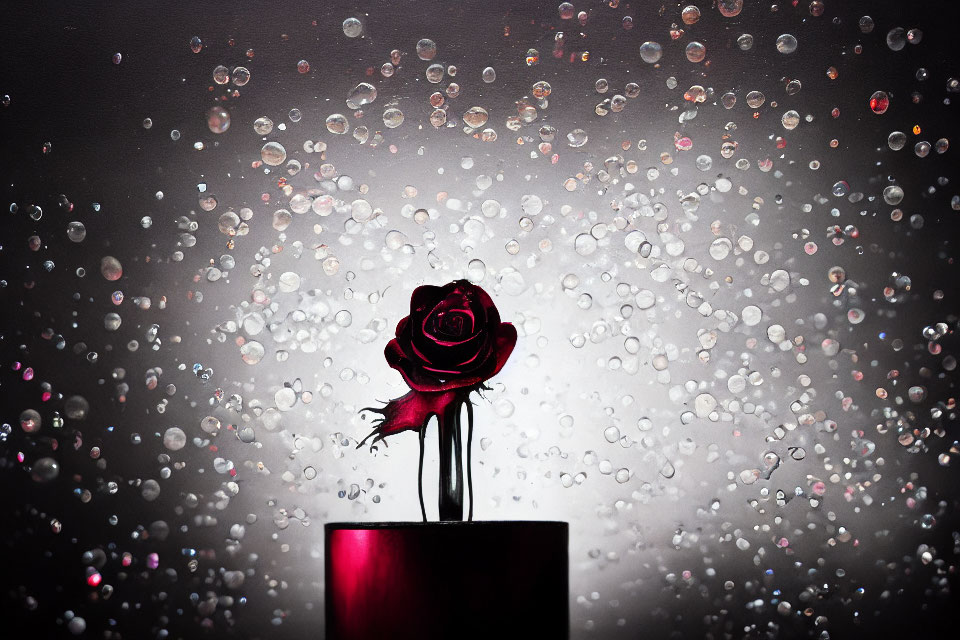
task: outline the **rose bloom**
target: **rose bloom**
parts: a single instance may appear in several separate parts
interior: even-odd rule
[[[517,332],[513,324],[501,322],[498,310],[489,296],[484,290],[466,280],[458,280],[440,287],[427,285],[418,287],[412,294],[410,315],[396,325],[396,338],[388,343],[384,353],[388,364],[399,371],[411,389],[422,392],[439,392],[478,386],[501,370],[516,344]]]

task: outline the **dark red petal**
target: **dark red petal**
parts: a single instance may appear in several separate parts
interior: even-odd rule
[[[410,319],[408,315],[399,321],[396,327],[395,336],[399,337],[406,332],[409,328]]]
[[[455,391],[428,393],[412,390],[403,396],[392,400],[384,407],[378,409],[370,408],[364,409],[380,413],[383,417],[368,436],[359,443],[358,447],[363,445],[370,437],[374,437],[373,444],[387,437],[406,430],[419,430],[425,426],[433,415],[442,416],[446,411],[449,404],[457,400],[459,393]]]
[[[439,287],[431,285],[423,285],[416,288],[411,295],[410,311],[412,316],[414,311],[430,309],[439,301],[445,297],[444,287]]]
[[[471,284],[470,286],[473,293],[485,313],[488,325],[491,327],[498,325],[501,321],[500,315],[498,310],[487,292],[481,288]]]

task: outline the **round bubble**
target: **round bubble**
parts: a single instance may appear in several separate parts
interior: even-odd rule
[[[73,221],[67,224],[67,235],[70,241],[77,243],[82,242],[86,236],[86,230],[84,224],[78,221]]]
[[[121,263],[114,256],[106,256],[102,258],[100,270],[103,277],[109,281],[115,281],[120,279],[123,273]]]
[[[790,34],[781,34],[776,41],[776,47],[779,52],[783,54],[791,54],[796,51],[798,44],[796,37]]]
[[[156,500],[160,493],[160,485],[155,479],[149,479],[143,482],[141,489],[141,495],[145,501],[150,502]]]
[[[371,103],[375,101],[377,97],[377,90],[373,85],[364,82],[359,84],[350,91],[346,100],[347,106],[352,109],[358,109],[363,106]]]
[[[213,106],[207,112],[206,117],[207,125],[210,131],[216,134],[221,134],[225,132],[229,129],[231,120],[229,111],[221,106]]]
[[[640,48],[640,54],[641,58],[645,63],[652,64],[658,62],[662,56],[662,47],[658,42],[648,41],[642,44]]]
[[[433,59],[437,53],[437,46],[434,41],[425,38],[418,41],[416,45],[416,53],[421,60],[428,61]]]
[[[398,128],[403,122],[405,117],[402,111],[399,108],[391,107],[384,110],[382,118],[384,125],[388,128]]]
[[[265,354],[265,349],[261,343],[254,341],[246,341],[240,348],[241,359],[248,365],[255,365],[261,361]]]
[[[886,38],[887,47],[894,51],[901,51],[905,46],[907,41],[906,32],[902,27],[895,27],[888,32]]]
[[[343,21],[342,26],[343,33],[350,38],[355,38],[361,35],[362,31],[362,23],[356,17],[349,17]]]
[[[741,13],[743,6],[743,0],[717,0],[717,7],[720,13],[725,17],[735,17]]]
[[[83,397],[75,394],[67,399],[64,406],[64,413],[68,418],[76,420],[84,420],[89,413],[90,406],[88,401]]]
[[[166,430],[163,437],[163,444],[165,448],[172,451],[176,451],[185,447],[187,439],[185,432],[181,429],[177,427],[171,427]]]
[[[274,124],[272,120],[264,115],[255,120],[253,126],[256,133],[260,135],[267,135],[273,130]]]
[[[349,124],[347,119],[343,114],[335,113],[327,117],[325,123],[327,130],[331,133],[339,135],[346,134],[349,129]]]
[[[271,166],[278,166],[284,163],[286,159],[286,149],[279,143],[274,141],[264,144],[261,150],[261,158],[264,163]]]
[[[488,119],[488,112],[483,107],[475,106],[467,110],[463,115],[463,120],[465,124],[472,128],[478,128],[484,125]]]
[[[900,131],[892,131],[888,137],[888,145],[891,150],[898,151],[905,147],[907,140],[906,134]]]
[[[58,477],[60,470],[59,464],[53,457],[41,457],[35,461],[32,468],[31,475],[34,481],[41,483],[51,482]]]

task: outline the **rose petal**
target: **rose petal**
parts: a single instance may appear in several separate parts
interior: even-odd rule
[[[418,391],[433,392],[444,391],[474,386],[482,382],[487,378],[481,376],[471,376],[443,381],[430,375],[423,370],[422,366],[417,366],[402,350],[397,340],[391,340],[385,350],[385,356],[389,365],[401,374],[408,386]]]

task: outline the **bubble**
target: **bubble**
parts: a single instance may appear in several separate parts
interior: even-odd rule
[[[215,435],[219,432],[221,425],[220,420],[213,416],[206,416],[201,420],[200,425],[202,431],[208,434]]]
[[[681,18],[684,24],[691,25],[696,23],[700,19],[701,15],[700,11],[695,5],[689,5],[682,10],[681,14]]]
[[[905,47],[907,40],[905,30],[901,27],[895,27],[888,32],[886,36],[886,45],[893,51],[900,51]]]
[[[228,130],[230,125],[230,114],[224,107],[218,106],[213,106],[207,112],[206,117],[207,125],[210,131],[216,134],[221,134]]]
[[[904,192],[902,188],[896,185],[888,185],[883,192],[883,197],[885,202],[890,205],[897,205],[904,199]]]
[[[300,286],[301,280],[300,275],[295,272],[288,271],[281,274],[278,279],[278,290],[282,293],[289,293],[297,290]]]
[[[198,54],[202,49],[202,43],[201,39],[197,36],[193,36],[190,41],[190,47],[193,53]]]
[[[286,150],[279,142],[268,142],[261,147],[261,158],[264,163],[270,166],[278,166],[284,163],[286,159]]]
[[[123,273],[121,263],[114,256],[106,256],[102,258],[100,268],[101,275],[108,281],[115,281],[120,279]]]
[[[446,110],[441,109],[435,109],[431,114],[429,119],[432,126],[439,128],[445,124],[447,120]]]
[[[914,150],[916,156],[922,158],[926,157],[930,153],[931,147],[930,143],[927,141],[920,141],[915,145]]]
[[[428,61],[433,59],[437,53],[437,46],[434,41],[425,38],[418,41],[416,45],[416,53],[421,60]]]
[[[428,82],[435,84],[439,83],[443,80],[444,74],[444,67],[440,64],[432,64],[425,70],[425,76]]]
[[[287,209],[278,209],[273,213],[272,225],[275,230],[282,231],[286,229],[292,222],[292,215]]]
[[[32,433],[37,432],[41,428],[42,422],[41,416],[36,410],[30,409],[26,409],[19,415],[19,422],[22,430],[26,433]]]
[[[781,119],[782,125],[785,129],[790,130],[794,129],[799,125],[800,119],[799,113],[793,110],[789,110],[783,114]]]
[[[242,361],[249,365],[255,365],[261,361],[265,354],[265,350],[262,344],[256,341],[246,341],[240,348],[240,353]]]
[[[221,85],[227,84],[229,81],[229,70],[226,66],[222,65],[217,65],[214,69],[212,74],[213,80],[216,84]]]
[[[48,457],[43,457],[34,462],[30,474],[34,482],[44,483],[54,481],[60,474],[60,464],[52,458]]]
[[[596,238],[589,234],[580,234],[575,237],[574,244],[576,253],[582,256],[587,256],[592,254],[597,250],[598,242]]]
[[[712,258],[716,260],[722,260],[727,257],[732,250],[733,246],[731,241],[727,238],[717,238],[710,244],[709,253]]]
[[[754,42],[754,38],[751,34],[745,33],[737,37],[737,44],[741,51],[746,51],[750,50],[753,46]]]
[[[186,444],[187,440],[185,432],[181,429],[177,427],[171,427],[166,430],[163,437],[163,446],[170,451],[176,451],[184,448]]]
[[[307,74],[310,70],[310,64],[306,59],[301,59],[297,64],[297,69],[298,73],[303,74]]]
[[[763,312],[759,309],[761,308],[754,305],[750,305],[743,308],[743,310],[740,314],[740,317],[743,318],[743,323],[749,327],[754,327],[759,324],[763,317]]]
[[[235,86],[244,86],[249,82],[251,74],[248,68],[241,66],[233,68],[232,75],[232,81]]]
[[[717,7],[720,13],[725,17],[735,17],[741,13],[743,6],[743,0],[717,0]]]
[[[868,33],[872,32],[875,26],[874,20],[869,16],[863,16],[858,20],[858,25],[862,33]]]
[[[640,47],[640,54],[641,58],[645,63],[652,64],[657,63],[662,57],[662,46],[656,42],[650,41],[646,41]]]
[[[67,235],[70,241],[77,243],[82,242],[86,236],[86,230],[84,225],[78,221],[73,221],[67,224]]]
[[[75,420],[85,420],[88,414],[90,407],[89,402],[83,397],[75,394],[67,399],[64,406],[64,412],[67,418]]]
[[[79,616],[73,616],[67,624],[68,630],[75,635],[80,635],[84,633],[87,627],[85,619]]]
[[[141,487],[141,495],[144,500],[148,502],[152,502],[158,498],[160,493],[160,485],[155,479],[147,479]]]
[[[765,102],[765,98],[764,94],[758,91],[750,91],[745,97],[748,107],[755,109],[759,107]]]
[[[703,61],[706,55],[706,48],[702,43],[695,41],[688,43],[685,49],[685,54],[689,62],[698,63]]]
[[[798,45],[797,40],[792,34],[781,34],[776,41],[776,47],[779,52],[783,54],[791,54],[795,52]]]
[[[114,331],[118,330],[121,325],[122,320],[120,315],[116,313],[107,313],[104,318],[104,328],[108,331]]]
[[[521,208],[524,213],[528,215],[537,215],[543,211],[543,201],[539,196],[531,194],[526,194],[521,197]]]
[[[361,35],[362,31],[362,24],[358,18],[350,17],[343,21],[342,26],[343,33],[349,38],[355,38]]]
[[[395,107],[390,107],[385,110],[382,117],[384,125],[388,128],[395,128],[400,126],[404,120],[404,115],[402,111]]]
[[[887,93],[883,91],[876,91],[871,96],[869,100],[869,108],[876,114],[882,114],[886,112],[889,107],[889,98]]]
[[[578,128],[567,133],[567,142],[569,147],[578,148],[584,146],[588,140],[588,136],[584,130]]]
[[[906,134],[900,131],[894,131],[889,134],[887,143],[890,149],[896,151],[903,149],[906,144],[907,140]]]
[[[640,289],[635,296],[635,304],[639,310],[644,310],[652,308],[656,303],[656,296],[652,291],[645,289]]]
[[[325,123],[327,130],[331,133],[339,135],[346,134],[349,129],[349,124],[347,119],[343,114],[335,113],[327,117]]]
[[[478,128],[484,125],[488,119],[488,113],[483,107],[475,106],[467,110],[463,115],[463,120],[466,125],[472,128]]]

